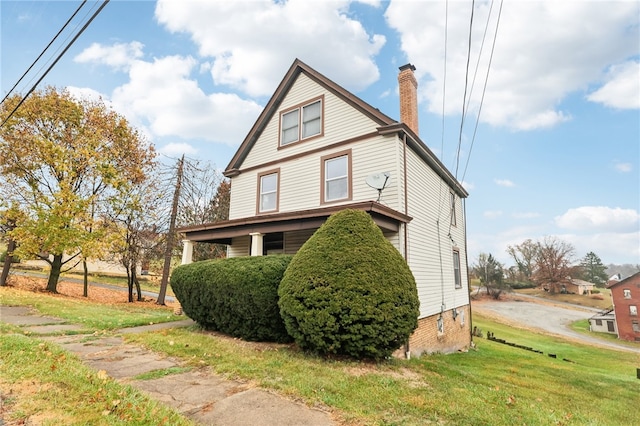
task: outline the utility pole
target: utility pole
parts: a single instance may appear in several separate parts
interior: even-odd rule
[[[172,205],[169,228],[166,241],[166,246],[164,256],[164,261],[162,277],[159,294],[156,304],[161,305],[165,305],[165,301],[166,291],[169,279],[169,274],[170,270],[173,247],[175,239],[175,225],[177,216],[177,212],[180,195],[182,179],[183,177],[184,154],[178,163],[177,180]]]

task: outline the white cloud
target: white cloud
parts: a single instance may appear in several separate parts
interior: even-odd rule
[[[637,232],[640,220],[640,214],[635,210],[631,209],[613,208],[602,206],[583,206],[576,208],[570,209],[562,215],[555,217],[555,222],[558,227],[566,229],[582,231],[593,233],[596,232]]]
[[[522,2],[504,2],[481,119],[493,125],[522,130],[550,127],[571,118],[571,113],[561,109],[560,104],[569,94],[585,90],[591,84],[598,83],[604,70],[612,64],[622,63],[637,55],[639,2],[610,2],[541,0]],[[428,111],[437,114],[442,114],[445,46],[445,3],[441,1],[424,2],[392,0],[386,12],[386,17],[390,26],[399,32],[403,49],[409,61],[416,66],[420,84],[421,99],[426,100]],[[459,114],[463,98],[469,31],[471,2],[449,2],[447,42],[446,93],[445,114]],[[470,111],[477,111],[480,100],[497,20],[498,5],[487,1],[475,2],[470,68],[469,91],[479,55],[479,69],[471,97]],[[612,86],[598,95],[610,101],[614,91]],[[487,20],[489,21],[487,36],[480,56],[480,47]],[[588,22],[597,22],[597,25],[584,25]],[[608,76],[613,80],[618,74]]]
[[[490,211],[485,211],[483,214],[484,217],[490,219],[494,219],[499,217],[502,216],[503,212],[499,210],[494,210]]]
[[[157,149],[159,153],[166,155],[170,157],[178,157],[184,154],[187,155],[192,155],[197,153],[197,149],[187,143],[169,143]]]
[[[587,96],[587,99],[591,101],[601,103],[607,106],[619,109],[640,109],[640,62],[634,61],[628,61],[611,67],[606,77],[607,82],[599,89]]]
[[[631,172],[633,168],[631,163],[616,162],[614,166],[616,170],[620,172],[625,173]]]
[[[137,59],[143,57],[143,44],[136,41],[128,43],[116,43],[110,46],[102,45],[98,43],[92,43],[88,48],[84,49],[81,53],[74,57],[74,61],[80,63],[94,63],[106,65],[115,69],[123,71],[128,70],[132,63]]]
[[[496,179],[498,178],[494,179],[494,184],[495,182],[498,186],[507,187],[515,187],[516,185],[511,180],[505,179]]]
[[[151,62],[135,61],[131,64],[129,73],[130,81],[114,90],[112,97],[113,106],[136,125],[148,128],[151,134],[159,137],[174,136],[187,139],[192,138],[224,143],[234,146],[239,144],[262,109],[257,103],[245,100],[234,94],[219,93],[205,94],[190,76],[197,63],[192,57],[168,56]]]
[[[156,9],[156,19],[170,31],[187,33],[197,45],[202,56],[214,58],[211,71],[215,84],[226,85],[252,96],[270,95],[296,56],[312,67],[321,68],[324,74],[339,81],[341,85],[355,91],[365,88],[379,78],[379,72],[373,58],[379,53],[386,40],[384,36],[377,34],[368,34],[360,22],[352,19],[347,14],[350,1],[346,0],[313,2],[312,8],[306,0],[290,0],[286,2],[274,2],[270,0],[250,1],[239,1],[181,2],[169,0],[159,0]],[[380,5],[378,1],[367,1],[374,6]]]
[[[471,191],[471,190],[475,189],[475,185],[473,183],[465,181],[462,181],[461,184],[467,191]]]
[[[67,86],[66,88],[71,95],[77,99],[82,100],[86,100],[102,102],[106,105],[110,107],[111,103],[109,102],[108,97],[101,93],[93,89],[89,88],[82,88],[71,86]]]
[[[627,264],[625,263],[637,264],[640,260],[640,232],[627,232],[625,233],[598,233],[582,235],[571,234],[559,235],[559,238],[572,244],[575,249],[576,261],[582,259],[587,253],[592,252],[599,256],[604,264]]]

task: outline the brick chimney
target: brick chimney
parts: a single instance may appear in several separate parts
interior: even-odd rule
[[[406,64],[399,68],[400,71],[398,76],[399,88],[400,110],[400,121],[405,124],[417,135],[419,135],[418,128],[417,86],[417,81],[414,75],[415,67],[411,64]]]

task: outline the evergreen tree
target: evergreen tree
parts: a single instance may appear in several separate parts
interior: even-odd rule
[[[598,287],[604,287],[607,281],[606,267],[595,253],[589,251],[581,261],[580,264],[582,271],[582,275],[584,280],[594,283]]]

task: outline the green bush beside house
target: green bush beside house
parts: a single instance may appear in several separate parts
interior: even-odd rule
[[[395,247],[385,239],[381,231],[366,212],[347,209],[331,216],[302,247],[291,261],[278,290],[280,310],[287,329],[298,345],[304,349],[323,354],[347,355],[352,357],[380,359],[389,356],[406,342],[417,326],[419,302],[415,280],[407,263]]]
[[[171,278],[171,286],[185,313],[205,328],[223,332],[246,340],[261,341],[290,342],[291,338],[288,334],[279,313],[277,288],[291,259],[289,255],[274,255],[257,257],[243,257],[203,261],[177,267],[173,272]]]

